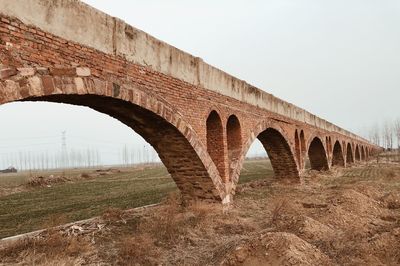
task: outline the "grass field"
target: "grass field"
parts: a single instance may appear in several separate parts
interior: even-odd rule
[[[112,207],[126,209],[160,202],[165,197],[170,193],[177,190],[175,183],[162,165],[135,168],[122,168],[120,173],[113,173],[89,179],[57,184],[47,187],[35,188],[5,196],[0,197],[0,238],[33,231],[46,227],[50,220],[56,217],[63,217],[62,222],[66,223],[73,221],[85,219],[102,214],[107,208]],[[252,160],[245,162],[240,178],[241,183],[263,178],[274,174],[268,160]],[[20,173],[9,175],[0,175],[0,188],[11,189],[22,186],[28,182],[30,175],[61,175],[61,172],[44,172],[40,173]],[[93,172],[93,170],[80,169],[65,171],[66,176],[77,176],[83,172]]]

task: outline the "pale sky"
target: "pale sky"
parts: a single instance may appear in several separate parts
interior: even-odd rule
[[[323,118],[355,133],[367,135],[366,128],[373,124],[400,117],[400,0],[338,0],[334,1],[312,0],[240,0],[205,0],[201,1],[179,0],[130,0],[84,0],[89,4],[113,16],[119,17],[134,26],[170,44],[201,58],[205,61],[278,97],[295,104]],[[128,128],[117,121],[93,111],[89,112],[59,104],[18,103],[0,106],[0,118],[3,123],[0,138],[0,157],[12,150],[50,150],[59,149],[61,142],[61,131],[67,130],[68,148],[83,148],[101,145],[103,161],[114,161],[124,143],[143,148],[144,142]],[[255,147],[253,153],[260,152],[260,147]],[[108,140],[108,145],[100,144]],[[95,132],[96,138],[91,137]]]

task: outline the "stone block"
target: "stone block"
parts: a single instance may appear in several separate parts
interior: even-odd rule
[[[0,79],[6,79],[17,74],[18,73],[16,69],[14,68],[7,68],[0,70]]]
[[[86,77],[91,75],[91,71],[90,68],[84,67],[78,67],[77,66],[76,71],[77,76]]]
[[[17,68],[17,69],[19,73],[19,75],[24,76],[33,76],[35,73],[35,69],[33,68]]]

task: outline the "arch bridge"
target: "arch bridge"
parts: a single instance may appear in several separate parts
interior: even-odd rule
[[[305,168],[305,162],[308,157],[313,170],[327,170],[333,166],[345,167],[359,161],[367,160],[381,149],[364,139],[230,75],[214,67],[127,24],[121,20],[105,14],[81,2],[74,0],[0,0],[0,104],[18,101],[47,101],[87,106],[118,119],[133,129],[152,145],[186,199],[218,200],[226,203],[232,200],[246,153],[256,138],[260,140],[268,154],[277,179],[291,179],[297,182]]]

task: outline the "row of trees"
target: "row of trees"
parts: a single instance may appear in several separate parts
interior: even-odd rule
[[[400,148],[400,118],[397,119],[393,121],[387,121],[380,125],[376,124],[370,128],[369,135],[369,140],[373,143],[379,146],[381,146],[387,149],[389,149]]]
[[[96,148],[63,150],[55,152],[21,151],[14,153],[5,153],[0,155],[0,164],[1,168],[6,168],[10,166],[17,168],[19,170],[43,170],[56,169],[79,168],[89,168],[106,165],[113,165],[132,166],[137,164],[161,162],[155,150],[150,145],[145,145],[138,147],[129,147],[126,145],[119,150],[102,153]]]
[[[6,153],[1,156],[1,164],[3,168],[11,166],[16,168],[19,170],[37,170],[60,169],[80,167],[92,167],[101,165],[101,159],[99,151],[95,149],[88,149],[86,150],[73,150],[66,152],[48,152],[22,151],[15,153]]]
[[[137,148],[130,148],[126,145],[122,148],[121,157],[121,164],[125,166],[132,166],[136,164],[141,164],[145,163],[146,164],[160,162],[158,155],[154,149],[150,146],[144,145],[143,147]]]

